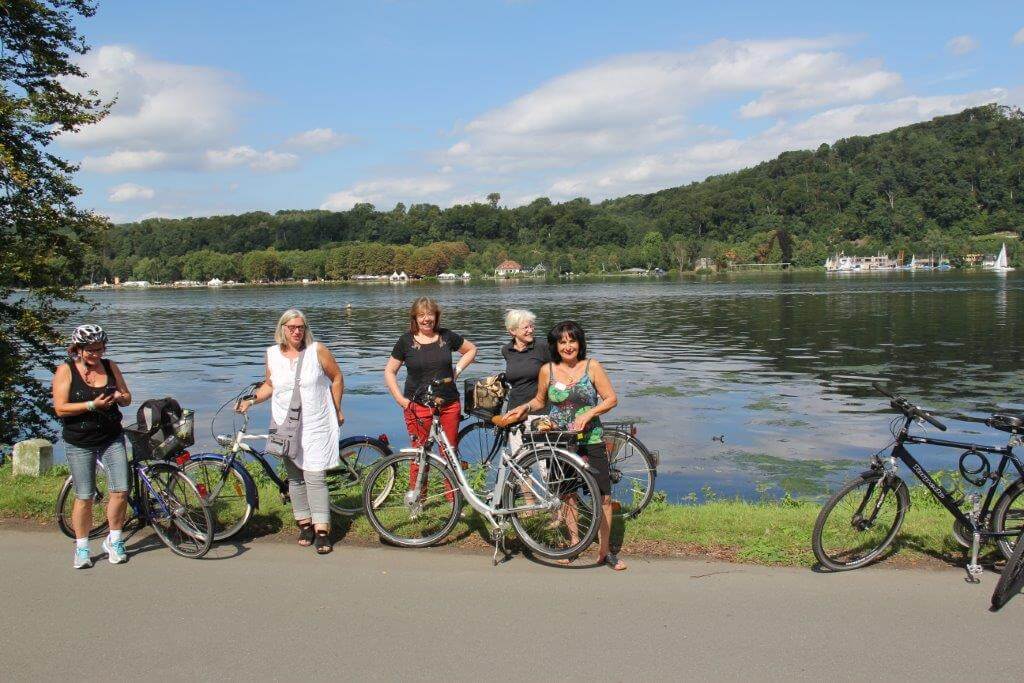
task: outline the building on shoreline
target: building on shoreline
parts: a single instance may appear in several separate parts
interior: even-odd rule
[[[509,259],[502,262],[494,270],[495,277],[502,278],[514,277],[523,274],[523,266],[516,261]]]

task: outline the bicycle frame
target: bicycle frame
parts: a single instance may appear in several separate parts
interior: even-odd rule
[[[999,482],[1003,479],[1008,463],[1012,463],[1020,477],[1024,478],[1024,465],[1013,451],[1013,446],[1020,444],[1016,436],[1011,437],[1007,445],[1002,447],[989,446],[914,435],[909,435],[909,428],[914,419],[907,417],[889,456],[892,462],[899,460],[906,464],[910,470],[955,519],[972,532],[979,534],[981,538],[988,538],[1018,535],[1018,531],[993,531],[983,528],[982,522],[986,519]],[[973,520],[960,509],[958,500],[934,478],[906,448],[905,443],[920,445],[933,445],[941,447],[962,449],[1002,456],[996,471],[988,476],[989,482],[980,511],[977,522]]]
[[[493,506],[476,495],[468,481],[457,458],[456,451],[440,426],[440,411],[432,406],[432,423],[426,440],[420,448],[401,449],[405,453],[415,453],[420,455],[419,469],[416,482],[406,495],[407,502],[418,501],[425,484],[428,461],[432,455],[453,472],[460,491],[472,508],[482,515],[493,528],[501,528],[502,524],[494,518],[521,512],[550,509],[561,503],[560,499],[503,509],[497,500]],[[551,497],[546,488],[518,466],[511,454],[505,448],[499,448],[501,459],[493,492],[497,493],[503,491],[509,480],[509,472],[522,484],[528,486],[538,502]],[[587,465],[578,455],[567,450],[551,446],[550,449],[568,458],[581,469],[588,470]],[[437,453],[430,453],[430,446],[439,446]]]

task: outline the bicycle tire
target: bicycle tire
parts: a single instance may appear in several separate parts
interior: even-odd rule
[[[1024,529],[1024,479],[1017,479],[1006,488],[1000,496],[993,509],[990,526],[993,531],[998,532],[1007,531],[1007,520],[1012,519],[1018,522],[1009,529]],[[1005,537],[996,537],[998,547],[1008,562],[1015,550],[1015,543]],[[1011,511],[1014,502],[1019,502],[1017,509]]]
[[[228,470],[228,479],[221,488],[220,484],[228,458],[215,454],[199,454],[192,457],[181,466],[182,472],[194,482],[200,494],[210,510],[214,531],[213,542],[226,540],[238,534],[250,522],[257,501],[250,500],[250,492],[249,474],[236,459]],[[219,486],[220,490],[215,499],[210,496]]]
[[[627,519],[633,519],[640,515],[653,498],[657,471],[657,465],[654,456],[639,439],[625,431],[612,428],[605,430],[603,438],[608,451],[609,465],[612,484],[611,500],[619,502],[619,507],[613,509],[613,515]]]
[[[419,502],[411,503],[405,501],[409,488],[410,466],[420,458],[419,453],[403,453],[399,452],[379,461],[367,476],[364,488],[364,506],[368,520],[383,542],[402,547],[411,548],[426,547],[440,542],[451,532],[459,518],[462,505],[462,496],[454,476],[449,467],[438,459],[432,457],[428,459],[427,485]],[[383,477],[393,478],[388,494],[379,504],[373,505],[386,483],[379,480]],[[397,529],[404,525],[411,530],[420,529],[415,535],[402,535]],[[445,481],[450,486],[451,500],[445,491]]]
[[[180,556],[195,559],[203,557],[212,546],[214,525],[210,511],[193,481],[178,468],[168,463],[156,463],[146,467],[145,477],[140,476],[139,487],[146,522],[152,525],[158,537],[171,551]]]
[[[95,481],[96,485],[94,494],[93,509],[93,516],[95,524],[89,532],[89,538],[98,538],[105,535],[109,527],[106,516],[106,502],[108,496],[105,470],[101,463],[97,463]],[[75,496],[72,478],[68,476],[57,498],[55,510],[55,518],[61,532],[66,536],[73,539],[77,537],[72,524],[72,512]]]
[[[991,598],[991,606],[993,610],[1001,609],[1020,589],[1024,581],[1024,544],[1019,536],[1017,541],[1014,545],[1014,550],[1003,569]]]
[[[330,509],[337,514],[351,516],[361,512],[364,508],[363,491],[368,474],[376,463],[390,454],[391,451],[374,440],[367,439],[342,444],[341,457],[346,460],[346,464],[326,472]],[[376,498],[383,500],[391,492],[383,490]],[[394,470],[392,470],[392,487],[394,483]]]
[[[475,494],[484,499],[494,488],[497,477],[498,453],[502,447],[496,426],[481,420],[475,420],[462,428],[458,434],[457,450],[460,460],[469,465],[465,475]]]
[[[537,494],[558,496],[564,510],[538,510],[509,513],[510,521],[521,541],[533,552],[548,559],[571,559],[576,557],[592,544],[599,530],[600,515],[593,512],[601,508],[601,494],[596,480],[586,469],[555,449],[540,448],[531,450],[516,459],[516,465],[526,471],[533,485],[528,492],[522,480],[512,477],[507,481],[502,497],[504,508],[509,509],[529,503],[529,498],[537,501]],[[569,496],[574,497],[577,520],[582,519],[584,511],[589,511],[589,517],[583,525],[584,529],[575,543],[565,535],[563,528],[568,529]]]
[[[847,482],[823,507],[816,520],[812,535],[812,550],[820,565],[832,571],[845,571],[860,568],[874,561],[889,547],[902,525],[909,502],[909,495],[905,482],[895,477],[895,485],[878,486],[885,478],[885,474],[878,472],[865,475]],[[874,508],[877,492],[883,493],[883,506],[889,493],[894,493],[895,509],[891,512],[892,522],[886,529],[884,522],[878,529],[883,533],[870,537],[859,535],[876,527],[874,521],[868,527],[860,527],[864,520],[860,512]],[[831,518],[835,521],[836,532],[840,540],[823,540],[826,524]],[[855,551],[858,544],[869,544],[858,557],[844,562],[839,559],[844,553]],[[856,497],[856,492],[863,488],[859,502]],[[849,504],[854,506],[852,514],[848,509]],[[852,529],[854,534],[850,535],[846,528]],[[852,515],[848,520],[843,517],[848,514]],[[840,503],[846,503],[840,511]],[[881,540],[873,540],[879,536]]]

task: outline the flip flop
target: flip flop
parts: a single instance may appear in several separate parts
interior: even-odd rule
[[[619,559],[615,553],[608,553],[603,559],[599,559],[598,563],[608,566],[615,571],[624,571],[628,569],[628,565],[621,561]]]

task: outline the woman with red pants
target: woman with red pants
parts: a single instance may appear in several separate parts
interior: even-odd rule
[[[417,390],[435,380],[449,378],[453,381],[442,386],[439,395],[445,400],[440,413],[441,427],[452,446],[457,448],[457,438],[461,412],[458,390],[455,381],[465,368],[473,362],[477,350],[475,345],[458,334],[440,326],[441,310],[435,301],[425,296],[414,301],[410,309],[410,328],[397,341],[385,368],[385,382],[392,396],[402,409],[412,446],[419,447],[427,437],[431,422],[431,409],[411,401]],[[397,374],[403,363],[408,371],[403,392],[399,390]],[[419,473],[414,465],[410,473],[410,487]],[[453,352],[462,355],[453,369]],[[450,491],[446,490],[446,497],[452,499]]]

